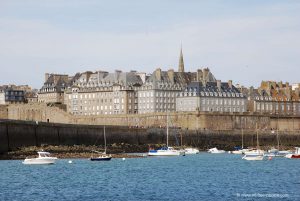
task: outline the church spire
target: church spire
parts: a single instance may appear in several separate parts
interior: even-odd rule
[[[178,72],[184,72],[184,63],[182,51],[182,45],[181,48],[179,62]]]

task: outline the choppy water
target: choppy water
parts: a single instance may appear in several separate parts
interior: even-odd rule
[[[150,158],[119,159],[113,159],[108,162],[92,162],[86,159],[78,159],[69,164],[67,160],[59,160],[56,165],[36,166],[23,165],[20,161],[0,161],[0,200],[165,200],[263,200],[300,200],[300,160],[293,160],[281,158],[277,158],[270,161],[249,161],[241,160],[241,156],[226,154],[213,154],[202,153],[198,155],[182,156],[178,157]]]

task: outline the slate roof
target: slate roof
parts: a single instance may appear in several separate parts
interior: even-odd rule
[[[189,96],[189,93],[184,93],[185,92],[191,92],[193,93],[192,96],[209,97],[238,97],[243,98],[245,97],[233,84],[231,88],[227,82],[223,82],[222,81],[220,91],[219,88],[217,86],[217,82],[207,82],[204,86],[202,82],[191,82],[185,89],[183,93],[183,95],[185,96]]]

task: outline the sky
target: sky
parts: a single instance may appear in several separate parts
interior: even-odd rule
[[[53,73],[73,75],[78,72],[102,70],[112,72],[119,70],[126,71],[135,70],[151,74],[157,67],[166,70],[173,68],[177,71],[181,44],[183,50],[185,70],[192,72],[200,68],[208,67],[217,79],[224,81],[233,80],[233,84],[240,84],[246,86],[259,86],[262,80],[270,80],[294,83],[299,83],[300,63],[300,1],[282,0],[165,0],[61,0],[0,0],[0,85],[7,84],[27,84],[35,88],[41,88],[44,82],[44,73]]]

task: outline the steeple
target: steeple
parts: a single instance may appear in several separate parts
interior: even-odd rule
[[[178,72],[184,72],[184,63],[182,51],[182,46],[181,48],[179,62]]]

